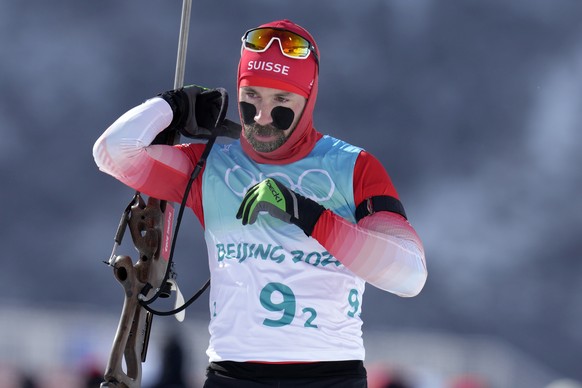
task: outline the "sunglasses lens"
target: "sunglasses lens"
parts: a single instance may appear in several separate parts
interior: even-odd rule
[[[258,51],[265,50],[272,38],[272,34],[268,33],[271,30],[259,29],[248,31],[244,38],[245,48]]]
[[[310,49],[309,48],[310,45],[308,41],[298,35],[288,32],[282,32],[279,36],[284,53],[290,56],[299,57],[308,57]]]
[[[266,28],[260,28],[247,32],[243,40],[246,49],[261,51],[266,49],[274,38],[277,38],[280,42],[281,48],[284,54],[291,57],[304,58],[308,56],[310,51],[310,43],[304,38],[289,31]]]

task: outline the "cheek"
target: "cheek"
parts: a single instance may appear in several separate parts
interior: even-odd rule
[[[300,110],[294,110],[295,116],[290,128],[284,131],[286,137],[289,137],[294,131],[297,126],[298,123],[301,118],[303,112],[300,108]]]
[[[302,105],[293,108],[293,111],[295,115],[292,127],[295,127],[302,116],[304,111],[305,105],[306,104],[300,104]]]
[[[254,123],[254,117],[256,116],[257,110],[256,112],[256,108],[253,104],[247,103],[249,102],[240,101],[239,104],[239,111],[241,114],[244,123],[246,124],[250,124]]]

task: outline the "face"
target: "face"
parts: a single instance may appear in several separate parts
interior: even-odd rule
[[[306,99],[300,95],[282,90],[263,87],[252,87],[246,86],[239,89],[239,102],[246,102],[254,105],[256,109],[255,122],[251,124],[243,124],[244,135],[251,146],[258,152],[270,152],[275,150],[284,144],[297,125],[306,104]],[[278,129],[273,124],[271,113],[273,108],[280,106],[293,110],[294,118],[290,127],[285,130]]]

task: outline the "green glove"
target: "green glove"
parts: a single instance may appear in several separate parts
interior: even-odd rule
[[[272,216],[285,222],[294,224],[301,228],[306,235],[310,236],[317,221],[325,209],[322,205],[310,199],[304,197],[289,189],[280,182],[272,178],[268,178],[250,188],[244,197],[236,215],[237,219],[242,219],[243,225],[251,224],[255,222],[259,212],[266,211]]]

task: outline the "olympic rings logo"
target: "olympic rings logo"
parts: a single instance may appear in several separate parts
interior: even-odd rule
[[[296,183],[287,174],[280,172],[275,172],[268,174],[261,173],[257,176],[251,171],[245,169],[237,164],[235,167],[227,169],[225,175],[225,182],[230,189],[238,196],[242,198],[251,187],[267,178],[274,178],[280,181],[292,190],[304,196],[317,202],[327,201],[331,198],[335,190],[335,184],[327,171],[322,169],[309,169],[300,174]],[[322,189],[325,194],[323,196],[303,185],[307,179],[316,183],[318,187]]]

